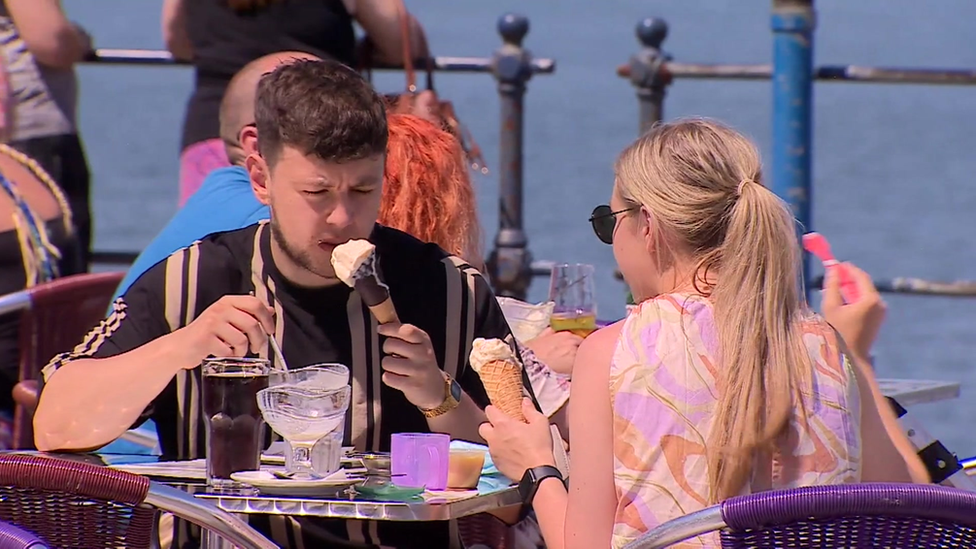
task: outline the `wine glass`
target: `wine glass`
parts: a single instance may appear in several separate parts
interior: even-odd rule
[[[553,267],[550,283],[549,298],[554,304],[553,312],[550,318],[550,326],[553,331],[569,331],[584,338],[597,329],[596,316],[594,269],[592,264],[558,264]]]

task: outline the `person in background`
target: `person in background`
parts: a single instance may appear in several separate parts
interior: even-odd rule
[[[84,29],[68,20],[58,0],[3,0],[0,4],[0,44],[4,83],[2,87],[5,142],[37,161],[62,189],[70,206],[81,249],[81,260],[85,271],[89,266],[92,235],[89,167],[77,127],[77,80],[73,66],[92,52],[92,40]]]
[[[323,59],[330,58],[351,67],[356,65],[357,50],[354,23],[358,23],[364,30],[374,48],[376,61],[400,65],[403,59],[403,45],[400,19],[403,0],[326,0],[304,1],[262,0],[164,0],[162,11],[162,30],[167,49],[178,59],[191,61],[195,70],[195,85],[186,108],[181,147],[179,204],[183,205],[212,170],[231,165],[219,136],[218,110],[224,93],[232,77],[251,61],[268,54],[286,51],[301,51]],[[418,57],[428,56],[423,30],[414,17],[406,13],[412,53]]]
[[[214,169],[207,175],[198,191],[192,195],[141,253],[130,267],[116,291],[114,299],[122,295],[142,274],[177,250],[186,247],[210,234],[244,228],[270,218],[269,208],[257,200],[251,188],[251,181],[244,164],[245,158],[254,152],[257,138],[254,120],[255,95],[260,77],[282,64],[301,59],[319,59],[312,55],[296,51],[275,53],[261,57],[249,63],[231,79],[220,106],[219,119],[221,144],[232,165]]]
[[[435,243],[450,252],[464,258],[479,269],[483,268],[483,237],[477,213],[477,200],[459,141],[429,121],[416,116],[395,114],[388,115],[390,139],[388,145],[385,169],[383,195],[379,215],[380,222],[407,232],[422,240]]]
[[[590,220],[599,239],[610,246],[638,306],[627,318],[592,334],[580,346],[574,367],[570,414],[572,462],[568,489],[554,466],[548,419],[526,404],[527,425],[511,419],[491,406],[481,430],[497,467],[509,478],[523,479],[549,549],[621,547],[659,524],[737,495],[800,486],[861,482],[926,482],[917,472],[918,456],[895,441],[906,435],[884,419],[892,409],[876,396],[859,360],[829,324],[807,308],[799,283],[800,251],[791,210],[762,183],[761,164],[756,146],[736,131],[710,120],[690,119],[657,125],[626,148],[617,161],[610,203],[596,208]],[[718,546],[717,537],[705,536],[693,542],[706,547]]]
[[[72,211],[63,192],[39,164],[22,153],[6,145],[0,145],[0,295],[12,293],[68,275],[84,272],[78,239],[72,223]],[[0,449],[9,448],[13,415],[15,406],[11,391],[19,380],[20,352],[19,332],[21,312],[15,312],[0,316]]]

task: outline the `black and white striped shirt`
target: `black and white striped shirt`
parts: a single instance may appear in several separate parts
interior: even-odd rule
[[[344,442],[360,451],[389,451],[392,433],[429,431],[425,417],[400,392],[381,383],[381,343],[376,322],[356,292],[343,285],[314,289],[295,286],[283,277],[273,263],[270,248],[271,229],[266,222],[251,227],[210,236],[174,254],[145,273],[114,305],[113,313],[98,326],[71,352],[57,357],[43,370],[46,378],[68,361],[85,357],[104,358],[126,352],[186,325],[223,295],[253,293],[277,312],[275,334],[292,368],[322,362],[342,362],[350,367],[353,389]],[[482,408],[489,403],[482,384],[467,362],[474,337],[504,338],[511,332],[485,279],[471,266],[431,244],[425,244],[404,233],[377,225],[370,238],[377,248],[380,267],[401,321],[419,327],[430,336],[440,367],[458,381],[468,395]],[[404,523],[364,521],[295,521],[252,517],[251,522],[285,547],[368,547],[378,545],[401,548],[453,547],[458,543],[454,523]],[[205,456],[205,424],[201,415],[200,368],[179,373],[145,412],[156,422],[164,459],[193,459]],[[260,355],[273,361],[275,355],[267,348]]]

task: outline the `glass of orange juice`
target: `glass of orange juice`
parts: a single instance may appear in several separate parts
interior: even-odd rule
[[[589,264],[558,264],[553,267],[550,283],[549,298],[554,304],[553,312],[550,318],[550,326],[553,331],[569,331],[584,338],[597,329],[596,318],[594,267]]]

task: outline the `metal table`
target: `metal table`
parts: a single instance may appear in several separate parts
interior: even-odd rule
[[[289,496],[266,494],[231,495],[207,492],[205,484],[205,462],[201,459],[189,461],[155,463],[150,457],[129,462],[124,456],[114,459],[101,456],[108,466],[157,479],[161,482],[182,489],[195,497],[209,501],[225,511],[242,514],[264,514],[330,518],[399,521],[436,521],[449,520],[521,503],[516,486],[502,486],[500,478],[482,477],[478,490],[425,492],[421,498],[404,500],[378,499],[353,491],[352,485],[323,489],[323,494]],[[261,468],[281,470],[281,466],[265,463]]]
[[[361,495],[326,498],[291,497],[260,495],[244,497],[197,493],[196,497],[209,500],[228,512],[244,514],[263,514],[365,520],[400,521],[437,521],[450,520],[520,504],[521,500],[516,486],[503,489],[440,495],[426,495],[423,501],[390,501],[370,500]]]
[[[391,501],[371,500],[360,494],[350,495],[345,491],[334,497],[324,498],[275,496],[270,495],[234,496],[196,492],[194,496],[214,503],[223,510],[240,516],[246,520],[246,515],[253,514],[386,521],[439,521],[456,519],[519,504],[521,500],[516,487],[492,488],[483,481],[479,491],[449,493],[426,493],[423,500],[411,501]],[[204,533],[201,549],[233,549],[232,545],[210,531]]]
[[[960,383],[930,380],[889,379],[877,379],[883,395],[897,399],[898,403],[905,407],[913,405],[953,399],[960,397]]]

